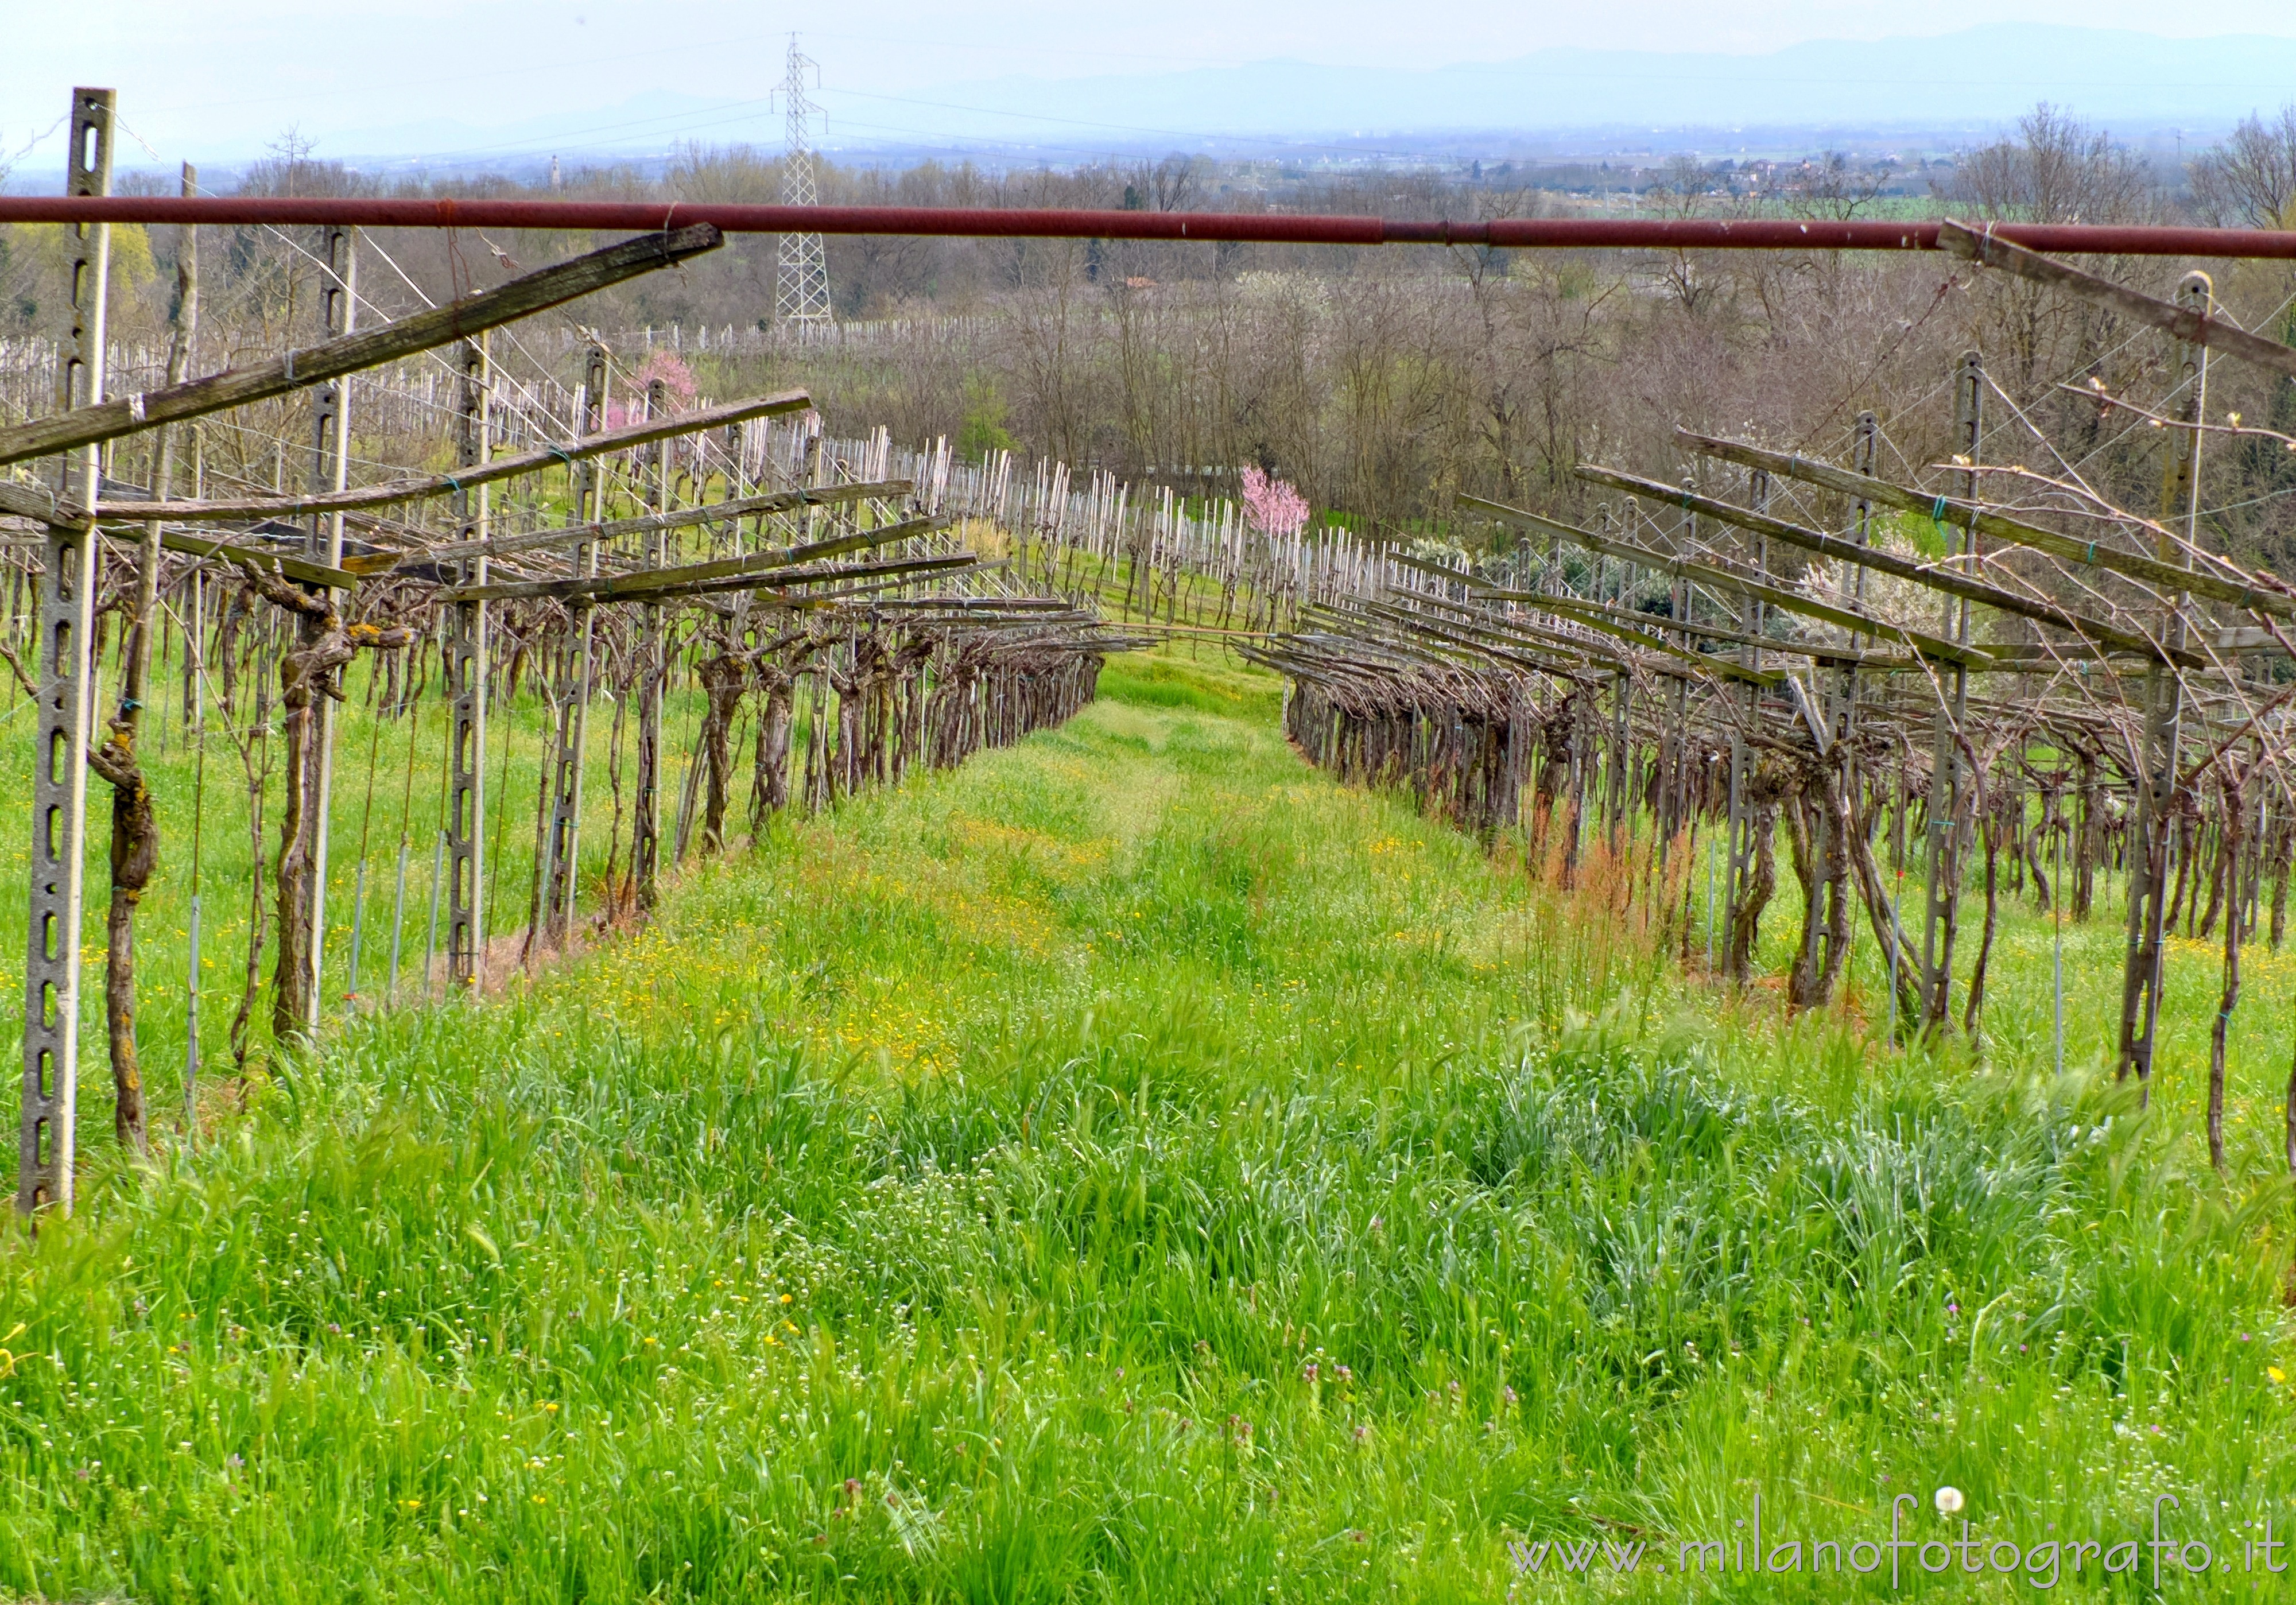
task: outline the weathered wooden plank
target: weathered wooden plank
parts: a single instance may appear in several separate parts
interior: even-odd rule
[[[2236,657],[2265,653],[2278,657],[2285,654],[2272,632],[2260,626],[2201,627],[2194,632],[2194,638],[2221,656]],[[2060,659],[2079,659],[2100,658],[2105,655],[2079,645],[2064,647],[2036,643],[1993,644],[1985,649],[2001,661],[2028,661]]]
[[[213,521],[262,517],[286,517],[388,504],[455,494],[548,468],[747,420],[808,410],[813,403],[805,390],[792,390],[639,423],[526,453],[494,458],[452,473],[407,478],[376,485],[295,497],[264,497],[217,501],[99,503],[97,512],[102,518],[166,519],[182,521]],[[465,542],[443,551],[467,551],[477,544]]]
[[[990,567],[972,553],[957,553],[830,567],[776,569],[764,574],[738,575],[685,582],[674,589],[647,594],[651,600],[703,595],[741,591],[776,591],[808,585],[838,584],[859,578],[941,575],[960,571],[969,572]]]
[[[1715,674],[1764,686],[1774,686],[1779,676],[1774,672],[1755,670],[1671,643],[1645,632],[1601,618],[1563,613],[1570,621],[1620,640],[1694,666],[1698,672]],[[1487,628],[1516,632],[1576,650],[1595,662],[1616,668],[1645,667],[1588,643],[1517,618],[1489,614],[1414,592],[1391,592],[1425,605],[1436,605],[1465,612]],[[1485,599],[1533,603],[1546,610],[1561,611],[1545,594],[1501,592],[1484,585]],[[1450,578],[1463,578],[1457,570],[1438,569]]]
[[[788,490],[644,516],[495,537],[486,542],[464,542],[422,548],[416,555],[430,561],[457,561],[477,556],[501,557],[594,541],[603,543],[631,536],[742,518],[880,498],[890,499],[910,495],[915,487],[911,480],[889,480]]]
[[[1512,522],[1563,536],[1591,550],[1715,589],[1726,590],[1843,628],[1904,644],[1925,657],[1980,668],[1991,661],[1984,649],[1964,646],[1849,608],[1824,602],[1731,573],[1718,567],[1660,553],[1536,513],[1462,494],[1457,504]],[[1488,594],[1503,599],[1540,603],[1545,594],[1490,590]]]
[[[1940,250],[2067,291],[2165,332],[2185,343],[2204,345],[2234,358],[2296,379],[2296,349],[2256,335],[2220,319],[2207,316],[2063,264],[1997,235],[1991,229],[1979,231],[1950,219],[1939,223],[1938,244]]]
[[[947,527],[947,518],[931,515],[804,545],[695,564],[602,576],[458,587],[441,593],[446,601],[488,601],[522,598],[593,598],[608,602],[665,594],[709,581],[756,575],[920,535]],[[791,583],[785,578],[776,578],[772,584]]]
[[[1952,595],[2166,663],[2192,667],[2205,667],[2205,659],[2190,652],[2164,647],[2135,632],[1925,563],[1903,559],[1866,545],[1763,515],[1673,486],[1591,464],[1580,464],[1573,471],[1578,477],[1647,499],[1702,514],[1819,555],[1850,562]]]
[[[340,567],[318,563],[300,556],[204,537],[176,529],[161,531],[162,548],[187,555],[212,557],[234,565],[252,560],[298,582],[348,590],[357,584],[361,573],[348,564]],[[86,510],[37,484],[0,479],[0,513],[14,514],[53,528],[75,528],[87,523]],[[131,504],[146,513],[156,503]]]
[[[1560,661],[1520,647],[1504,647],[1462,638],[1426,620],[1415,620],[1409,628],[1367,615],[1363,604],[1341,605],[1310,602],[1302,605],[1302,616],[1327,618],[1350,633],[1345,639],[1361,649],[1378,644],[1407,660],[1414,659],[1447,668],[1468,667],[1480,673],[1494,667],[1516,667],[1569,679],[1584,675],[1584,662]]]
[[[162,529],[161,545],[166,550],[189,555],[213,558],[234,566],[251,561],[266,570],[275,569],[291,581],[340,590],[353,589],[362,577],[346,567],[335,567],[297,555],[217,540],[182,531]]]
[[[2296,598],[2239,583],[2203,570],[2188,570],[2149,554],[2134,553],[2043,529],[1954,498],[1938,498],[1914,489],[1793,454],[1683,430],[1677,436],[1701,454],[1767,471],[1844,495],[1929,516],[1948,510],[1960,525],[1973,523],[1979,533],[2003,543],[2030,547],[2072,565],[2104,569],[2147,584],[2170,595],[2183,590],[2281,618],[2296,618]]]
[[[1380,620],[1411,628],[1449,631],[1448,638],[1468,644],[1485,641],[1501,643],[1514,651],[1563,649],[1585,660],[1618,670],[1631,667],[1630,662],[1607,647],[1521,620],[1471,614],[1469,621],[1452,623],[1390,603],[1365,601],[1357,604]],[[1435,602],[1409,593],[1390,593],[1423,604]],[[1436,603],[1450,610],[1456,604]]]
[[[121,397],[0,430],[0,464],[47,455],[258,401],[433,348],[718,248],[724,241],[719,229],[705,224],[631,239],[404,319],[265,362],[153,391]]]
[[[0,513],[33,520],[49,527],[71,526],[86,522],[86,510],[56,495],[49,487],[33,482],[17,481],[0,478]]]
[[[1577,597],[1538,594],[1544,599],[1534,605],[1578,622],[1601,619],[1643,635],[1653,632],[1665,632],[1707,640],[1755,646],[1785,655],[1825,659],[1849,659],[1859,656],[1854,649],[1817,644],[1768,636],[1705,621],[1691,622]]]
[[[976,595],[956,595],[898,599],[885,605],[896,610],[955,610],[961,611],[1070,616],[1096,623],[1106,622],[1097,614],[1057,597]]]

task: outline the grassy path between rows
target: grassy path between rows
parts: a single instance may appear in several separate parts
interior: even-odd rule
[[[2284,1183],[2210,1178],[2188,1140],[2102,1085],[1874,1054],[1840,1016],[1782,1026],[1766,997],[1733,1008],[1467,839],[1308,771],[1279,740],[1265,681],[1114,667],[1106,699],[1064,730],[778,832],[756,852],[688,873],[656,925],[501,999],[361,1020],[152,1179],[99,1168],[78,1220],[0,1258],[0,1594],[170,1601],[1284,1600],[1883,1595],[1890,1575],[1678,1577],[1682,1539],[1746,1537],[1759,1494],[1765,1543],[1885,1537],[1893,1494],[1919,1494],[1909,1532],[1958,1537],[1927,1505],[1939,1483],[1964,1489],[1980,1536],[2135,1537],[2164,1492],[2246,1598],[2242,1524],[2296,1521]],[[1594,1549],[1587,1576],[1516,1575],[1509,1542],[1644,1546],[1631,1576]],[[2030,1579],[1924,1576],[1907,1552],[1899,1595],[2030,1593]]]

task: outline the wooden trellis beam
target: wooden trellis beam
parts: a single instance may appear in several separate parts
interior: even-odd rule
[[[2202,570],[2189,570],[2154,556],[2083,541],[1979,508],[1960,498],[1942,498],[1956,522],[1999,542],[2032,548],[2075,567],[2100,569],[2144,583],[2171,595],[2182,590],[2283,619],[2296,619],[2296,597]],[[1849,496],[1931,517],[1939,512],[1940,498],[1905,487],[1792,454],[1779,453],[1743,442],[1678,430],[1677,437],[1700,454],[1767,471]]]
[[[442,346],[719,248],[724,239],[718,227],[701,224],[666,233],[643,235],[522,276],[496,289],[272,360],[156,390],[102,401],[0,430],[0,464],[45,456],[262,400]]]
[[[2034,664],[2050,665],[2058,659],[2078,662],[2112,663],[2117,666],[2112,672],[2138,674],[2144,668],[2124,654],[2108,653],[2085,644],[2065,645],[2030,643],[1991,643],[1983,649],[1996,659],[1994,668],[2022,673],[2033,672]],[[2252,626],[2227,626],[2195,630],[2191,639],[2219,655],[2239,657],[2268,652],[2278,656],[2282,651],[2268,631]]]
[[[776,610],[793,613],[832,613],[865,618],[882,612],[894,600],[884,597],[882,593],[916,583],[912,574],[905,572],[849,585],[840,590],[791,594],[767,589],[764,582],[747,578],[728,582],[715,582],[717,590],[742,589],[755,594],[758,604]],[[950,565],[947,559],[928,560],[971,576],[996,566],[967,558]],[[698,590],[686,594],[699,599],[713,593]],[[844,603],[865,601],[865,607],[848,608]],[[776,577],[774,585],[785,583]]]
[[[1481,599],[1531,606],[1619,639],[1734,677],[1733,669],[1755,676],[1753,684],[1775,685],[1775,676],[1756,673],[1710,654],[1691,651],[1660,638],[1652,632],[1668,628],[1703,638],[1762,645],[1794,654],[1832,659],[1857,659],[1855,651],[1778,642],[1725,627],[1663,618],[1579,598],[1561,596],[1544,592],[1521,592],[1494,587],[1468,573],[1398,553],[1389,553],[1391,561],[1464,585]],[[1426,604],[1436,601],[1419,592],[1395,592]],[[1439,605],[1457,608],[1460,604],[1444,602]],[[1518,626],[1523,621],[1507,615]]]
[[[914,487],[910,480],[890,480],[790,490],[621,520],[586,523],[491,538],[480,552],[473,542],[425,547],[411,554],[435,561],[452,561],[475,556],[504,557],[591,542],[606,542],[640,534],[873,499],[893,499],[912,494]]]
[[[483,486],[581,460],[752,419],[808,411],[814,404],[806,390],[790,390],[682,414],[673,414],[526,453],[496,458],[457,472],[397,479],[378,485],[305,496],[170,502],[132,501],[98,503],[97,517],[206,521],[301,515],[377,506],[457,494]],[[575,540],[588,537],[584,530],[542,532]],[[465,541],[446,549],[456,555],[472,555]],[[649,528],[668,528],[657,520]]]
[[[1529,605],[1546,607],[1586,626],[1631,643],[1694,667],[1698,673],[1774,689],[1782,676],[1775,671],[1757,670],[1722,658],[1671,643],[1628,625],[1592,613],[1583,617],[1567,606],[1550,601]],[[1499,600],[1519,600],[1513,597],[1504,597]]]
[[[2152,297],[2059,262],[1997,234],[1991,227],[1980,231],[1949,219],[1938,224],[1938,247],[1946,252],[2071,293],[2169,333],[2183,342],[2204,346],[2290,378],[2296,378],[2296,348],[2264,339],[2206,313]]]
[[[1966,647],[1847,607],[1819,602],[1796,593],[1739,576],[1713,565],[1678,558],[1521,509],[1462,494],[1456,504],[1509,522],[1561,536],[1595,552],[1714,589],[1726,590],[1840,627],[1905,644],[1923,656],[1981,668],[1991,662],[1987,649]],[[1484,587],[1488,594],[1500,599],[1540,602],[1545,594],[1503,591]]]
[[[165,550],[184,555],[212,558],[235,567],[250,562],[302,584],[336,590],[350,590],[375,569],[372,560],[351,559],[362,568],[326,563],[308,556],[205,537],[177,529],[162,529],[161,545]]]
[[[1078,608],[1060,597],[955,595],[897,599],[878,604],[879,610],[951,610],[961,613],[969,611],[1056,614],[1099,622],[1098,615]]]
[[[1835,664],[1873,666],[1878,659],[1856,649],[1761,636],[1730,627],[1647,614],[1581,598],[1550,597],[1538,604],[1599,629],[1607,626],[1620,631],[1623,637],[1645,642],[1652,639],[1647,632],[1663,631],[1759,648],[1780,654]],[[1919,667],[1912,659],[1898,658],[1881,660],[1902,667]],[[1711,654],[1691,654],[1719,666],[1725,661]],[[1658,641],[1658,650],[1679,651],[1672,643]]]
[[[916,577],[975,571],[990,567],[969,552],[849,565],[800,569],[783,567],[762,574],[740,574],[686,581],[675,586],[652,588],[635,595],[596,598],[601,602],[636,601],[649,603],[740,592],[775,594],[759,598],[767,606],[798,609],[818,601],[820,597],[784,597],[778,594],[782,590],[813,585],[841,584],[860,578],[875,582],[865,589],[913,582]],[[840,599],[846,593],[837,593],[832,599]]]
[[[282,572],[299,582],[339,589],[348,588],[357,583],[359,572],[349,567],[319,563],[299,553],[279,552],[190,534],[178,528],[161,531],[162,548],[187,555],[216,558],[234,565],[251,560],[268,567],[276,561]],[[85,505],[38,485],[0,480],[0,512],[33,520],[52,528],[78,528],[86,526],[90,517]],[[139,525],[151,521],[147,510],[156,504],[147,502],[123,504],[139,510],[135,516]]]
[[[1583,677],[1589,664],[1619,671],[1629,667],[1629,661],[1594,643],[1518,620],[1501,622],[1491,616],[1473,623],[1449,623],[1394,605],[1365,600],[1353,604],[1371,618],[1394,627],[1427,633],[1464,649],[1488,651],[1506,659],[1541,663],[1535,652],[1560,650],[1575,654],[1581,661],[1560,673],[1571,679]]]
[[[1374,616],[1412,625],[1429,621],[1425,613],[1415,610],[1430,609],[1460,617],[1464,621],[1447,627],[1545,651],[1559,648],[1612,669],[1632,667],[1630,660],[1617,654],[1606,643],[1598,643],[1527,619],[1389,585],[1384,590],[1392,601],[1384,602],[1366,598],[1356,598],[1353,604],[1371,610]],[[1409,609],[1396,604],[1402,602],[1413,604]]]
[[[671,596],[700,596],[742,591],[778,592],[785,588],[846,583],[857,578],[898,579],[905,583],[915,577],[947,577],[962,572],[969,574],[989,567],[972,553],[960,552],[872,562],[802,569],[777,569],[765,575],[741,575],[693,581],[673,591],[652,594]]]
[[[1302,608],[1303,616],[1324,618],[1348,633],[1333,639],[1346,642],[1351,649],[1376,644],[1404,660],[1471,674],[1529,670],[1571,680],[1585,673],[1585,666],[1542,657],[1527,650],[1505,648],[1456,636],[1423,620],[1407,628],[1367,616],[1359,608],[1308,602]]]
[[[1556,601],[1542,594],[1502,593],[1483,587],[1488,599],[1529,603],[1559,614],[1569,621],[1645,650],[1693,666],[1693,672],[1738,680],[1765,687],[1775,687],[1780,676],[1775,672],[1757,670],[1708,654],[1678,646],[1648,633],[1602,617],[1581,618],[1553,604]],[[1505,627],[1577,649],[1595,662],[1618,669],[1648,669],[1651,666],[1601,651],[1592,643],[1531,623],[1518,617],[1479,612],[1463,609],[1495,628],[1494,620],[1503,621]],[[1397,592],[1419,602],[1436,601],[1414,593]]]
[[[1982,582],[1739,507],[1673,486],[1591,464],[1580,464],[1573,471],[1578,477],[1655,502],[1683,508],[1824,556],[1882,572],[1962,600],[2015,615],[2160,662],[2195,668],[2207,667],[2207,659],[2188,651],[2164,646],[2137,633]]]
[[[1098,627],[1104,622],[1091,613],[1072,610],[1054,614],[1037,612],[1013,613],[989,613],[964,610],[943,610],[931,607],[906,608],[891,600],[872,602],[865,611],[896,626],[959,630],[972,629],[1024,629],[1046,632],[1048,642],[1064,639],[1053,632],[1061,626]],[[928,604],[931,599],[909,599]]]
[[[1538,605],[1583,622],[1604,621],[1627,629],[1637,639],[1647,639],[1647,632],[1667,632],[1742,645],[1752,645],[1786,656],[1804,658],[1827,663],[1849,665],[1874,663],[1874,656],[1853,648],[1767,636],[1701,621],[1686,621],[1582,598],[1549,595]],[[1912,659],[1890,659],[1902,667],[1915,667]]]
[[[849,531],[844,534],[749,554],[759,560],[776,555],[785,563],[818,561],[880,545],[917,532],[911,523],[904,522]],[[639,519],[626,521],[656,528],[652,519]],[[522,581],[519,584],[566,584],[562,579],[548,581]],[[800,505],[809,507],[818,504],[810,499],[818,493],[808,490],[808,502]],[[945,527],[948,520],[944,518],[937,527]]]
[[[455,602],[529,598],[590,599],[611,602],[685,593],[712,581],[728,580],[789,569],[800,562],[920,536],[948,526],[947,517],[922,517],[802,546],[670,568],[634,570],[621,574],[457,587],[441,593],[442,599]],[[780,574],[760,583],[768,585],[795,583],[789,575]]]

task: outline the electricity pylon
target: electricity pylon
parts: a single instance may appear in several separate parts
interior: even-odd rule
[[[832,321],[823,236],[816,233],[783,234],[778,255],[776,319],[801,324],[826,324]],[[800,52],[794,33],[789,45],[783,94],[786,103],[787,151],[783,165],[783,200],[786,205],[811,206],[818,203],[809,124],[816,109],[806,96],[805,70],[818,67]]]

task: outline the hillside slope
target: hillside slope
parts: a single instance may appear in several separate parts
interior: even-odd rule
[[[1939,1483],[1964,1489],[1980,1535],[2021,1542],[2136,1537],[2161,1492],[2183,1496],[2170,1527],[2240,1564],[2248,1521],[2296,1517],[2280,1293],[2282,1189],[2225,1190],[2106,1090],[1874,1058],[1840,1020],[1784,1028],[1681,986],[1611,922],[1530,885],[1518,863],[1306,770],[1276,736],[1265,680],[1117,665],[1104,700],[1065,729],[779,833],[758,852],[688,875],[655,927],[502,1000],[368,1020],[167,1175],[93,1177],[81,1218],[11,1254],[0,1301],[0,1593],[144,1600],[1504,1599],[1517,1563],[1640,1566],[1621,1586],[1679,1599],[1680,1541],[1766,1534],[1765,1542],[1885,1538],[1893,1494],[1920,1494],[1907,1532],[1958,1537],[1926,1504]],[[1837,1596],[1842,1581],[1764,1577],[1763,1597]]]

